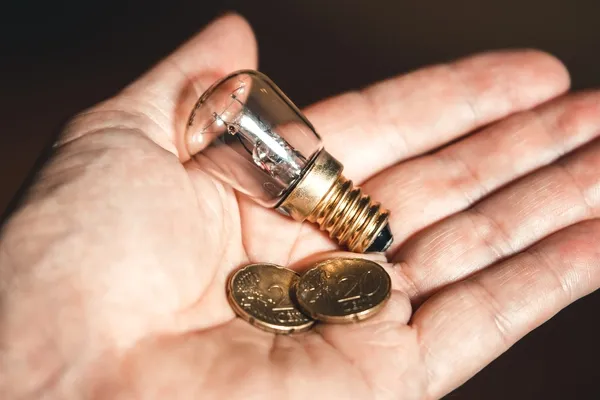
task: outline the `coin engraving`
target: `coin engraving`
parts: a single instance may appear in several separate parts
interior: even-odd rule
[[[304,331],[311,327],[314,321],[299,311],[292,301],[290,295],[291,286],[298,280],[298,275],[291,270],[271,264],[254,264],[245,267],[231,276],[228,288],[228,298],[232,307],[237,314],[254,325],[270,332],[279,333],[288,333]]]
[[[297,284],[296,293],[299,304],[303,310],[314,318],[327,322],[348,322],[367,318],[378,312],[389,298],[391,287],[391,281],[389,276],[381,266],[369,260],[346,258],[339,258],[324,261],[318,264],[302,276]]]

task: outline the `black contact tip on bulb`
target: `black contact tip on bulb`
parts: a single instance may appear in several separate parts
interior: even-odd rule
[[[383,229],[379,232],[377,236],[373,242],[366,251],[367,253],[376,252],[385,252],[391,245],[393,241],[393,236],[390,229],[389,224],[386,224]]]

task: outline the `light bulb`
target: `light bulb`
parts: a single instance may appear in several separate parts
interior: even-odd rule
[[[342,175],[343,165],[324,149],[320,138],[310,122],[275,84],[263,74],[252,70],[242,70],[231,74],[213,84],[198,100],[189,118],[186,136],[188,150],[199,167],[248,196],[264,207],[272,208],[296,220],[316,223],[343,247],[355,252],[378,252],[387,250],[393,239],[388,223],[388,211],[383,209]]]

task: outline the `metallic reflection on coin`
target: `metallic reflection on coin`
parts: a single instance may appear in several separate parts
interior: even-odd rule
[[[236,314],[258,328],[274,333],[287,334],[309,330],[314,323],[312,319],[302,314],[292,302],[290,296],[290,288],[300,278],[294,271],[272,264],[250,264],[232,275],[227,286],[228,298],[231,305]]]
[[[379,312],[390,297],[391,289],[391,280],[387,272],[378,264],[369,260],[350,258],[336,258],[321,262],[306,272],[300,279],[297,284],[295,293],[297,301],[302,310],[313,318],[324,322],[335,323],[346,323],[363,320],[372,316]]]

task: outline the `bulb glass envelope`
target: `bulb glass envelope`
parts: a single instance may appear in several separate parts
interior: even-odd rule
[[[200,98],[188,122],[188,146],[196,152],[192,156],[204,170],[213,174],[265,207],[275,207],[301,177],[322,149],[321,139],[312,126],[297,108],[269,78],[256,71],[246,70],[236,72],[222,79],[209,88]]]

